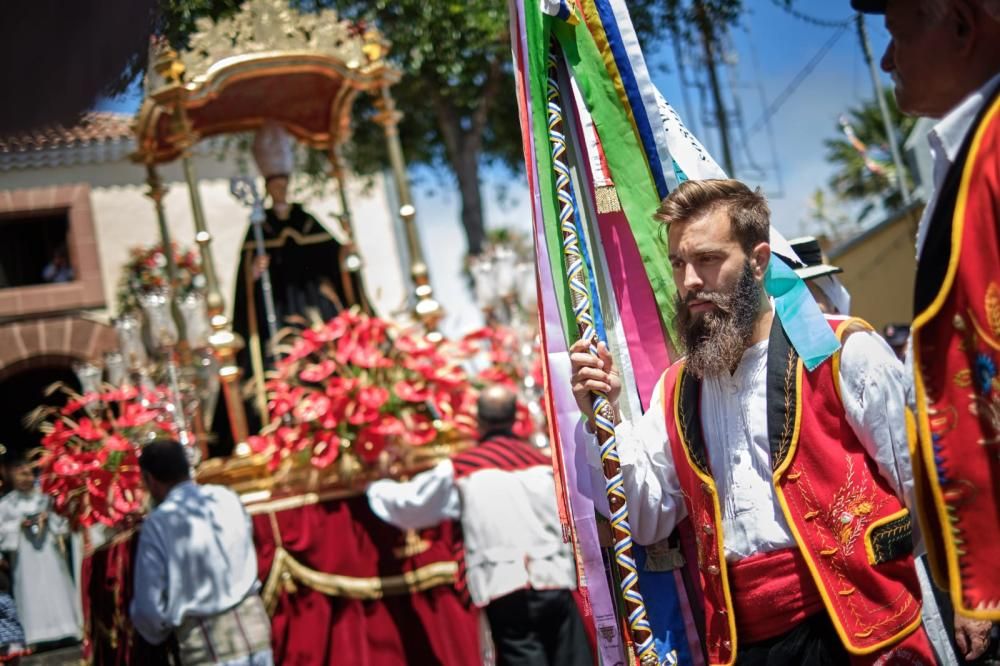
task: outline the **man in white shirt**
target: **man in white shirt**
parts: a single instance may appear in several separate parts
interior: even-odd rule
[[[933,192],[919,224],[917,238],[918,263],[908,365],[912,374],[921,453],[915,459],[920,516],[931,567],[940,586],[947,588],[958,615],[981,620],[1000,621],[1000,569],[996,536],[1000,530],[1000,458],[995,447],[1000,440],[1000,381],[994,386],[1000,361],[1000,105],[1000,0],[851,0],[854,9],[883,15],[892,38],[882,59],[882,68],[893,76],[898,105],[905,113],[941,119],[928,135],[933,162]],[[958,626],[959,647],[970,658],[981,652],[988,624]]]
[[[175,441],[161,440],[145,445],[139,459],[142,478],[156,506],[143,522],[136,555],[134,589],[130,615],[137,631],[155,646],[175,637],[181,664],[222,664],[226,666],[271,666],[270,622],[259,595],[257,564],[250,520],[237,495],[227,488],[213,485],[200,486],[191,479],[185,448]]]
[[[919,586],[913,566],[911,528],[904,502],[910,487],[902,368],[883,340],[861,321],[829,316],[826,322],[843,342],[840,351],[807,373],[784,328],[762,286],[770,262],[769,211],[762,195],[731,179],[684,182],[665,199],[656,216],[668,225],[670,256],[678,298],[678,324],[688,355],[665,373],[645,414],[634,423],[619,423],[617,437],[633,536],[640,543],[653,543],[667,537],[681,518],[690,517],[695,535],[705,620],[705,643],[709,664],[841,664],[893,663],[935,663],[920,620]],[[588,353],[588,340],[572,346],[573,390],[583,413],[591,419],[590,390],[604,391],[614,403],[622,387],[609,352],[601,342],[597,358]]]
[[[481,443],[402,483],[384,479],[371,484],[367,492],[370,506],[379,518],[402,529],[423,529],[447,520],[461,520],[465,551],[465,581],[473,603],[486,611],[499,666],[592,666],[593,659],[582,621],[571,592],[576,588],[576,570],[570,545],[564,543],[555,500],[555,491],[551,460],[533,445],[512,435],[516,412],[516,396],[501,385],[484,389],[477,404]]]

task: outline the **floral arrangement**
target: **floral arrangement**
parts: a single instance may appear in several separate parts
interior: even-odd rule
[[[476,392],[460,362],[459,348],[430,341],[423,335],[398,328],[382,319],[346,310],[321,326],[299,331],[282,340],[283,355],[267,385],[271,424],[248,442],[255,452],[269,454],[271,470],[286,464],[310,464],[322,470],[341,458],[341,464],[356,458],[359,464],[376,465],[384,452],[400,447],[421,447],[446,437],[467,438],[476,436],[474,412]]]
[[[162,436],[176,439],[178,434],[166,404],[164,389],[140,389],[127,385],[121,387],[80,395],[62,386],[69,399],[64,407],[42,407],[34,416],[43,435],[36,463],[40,469],[41,489],[54,498],[54,510],[68,519],[73,529],[86,528],[96,524],[117,527],[127,524],[143,510],[144,496],[138,464],[138,453],[142,443]]]
[[[118,289],[118,312],[123,313],[139,309],[138,297],[143,294],[165,289],[171,286],[167,269],[168,263],[162,245],[158,244],[153,246],[130,248],[129,259],[124,266]],[[205,280],[201,267],[199,254],[194,250],[182,250],[175,242],[172,247],[177,273],[178,286],[174,296],[182,299],[190,293],[205,290]]]

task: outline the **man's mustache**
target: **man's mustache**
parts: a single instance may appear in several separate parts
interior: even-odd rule
[[[710,302],[717,305],[717,306],[725,304],[726,299],[725,295],[714,292],[706,292],[689,292],[684,300],[684,305],[689,306],[696,301],[705,302]]]

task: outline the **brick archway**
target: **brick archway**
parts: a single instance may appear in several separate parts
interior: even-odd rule
[[[36,358],[59,357],[82,361],[99,359],[104,352],[112,350],[117,346],[117,336],[113,327],[74,315],[41,319],[27,320],[0,325],[0,382]]]

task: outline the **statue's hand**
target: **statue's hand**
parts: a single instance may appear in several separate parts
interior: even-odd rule
[[[268,269],[270,260],[269,255],[264,255],[260,256],[256,256],[253,261],[253,278],[255,281],[260,279],[264,271]]]

